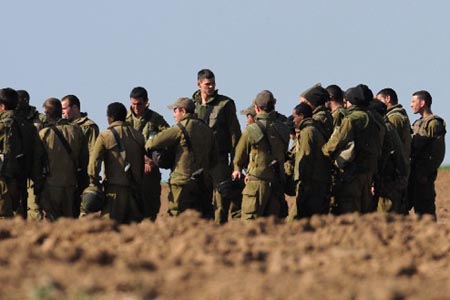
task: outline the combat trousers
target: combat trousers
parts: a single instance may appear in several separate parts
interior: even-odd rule
[[[242,193],[242,205],[241,210],[242,216],[242,220],[253,220],[259,217],[274,215],[275,216],[279,216],[280,208],[280,204],[278,192],[274,186],[268,181],[261,180],[255,179],[249,179]]]
[[[436,195],[435,190],[435,181],[437,174],[437,172],[431,176],[418,180],[412,172],[409,183],[408,188],[408,201],[410,205],[414,208],[415,213],[420,215],[425,214],[430,214],[436,217],[436,212],[435,199]]]
[[[111,184],[107,184],[105,188],[106,205],[104,207],[102,211],[102,217],[112,219],[122,224],[127,223],[134,222],[138,222],[142,220],[142,215],[139,209],[138,204],[138,198],[141,196],[135,194],[137,189],[133,189],[129,186],[124,186]]]
[[[33,187],[28,187],[27,192],[28,197],[27,202],[28,207],[27,214],[28,219],[33,220],[39,220],[39,221],[43,219],[42,211],[40,207],[36,201],[36,198]]]
[[[384,184],[380,187],[380,191],[376,191],[375,197],[376,197],[375,201],[377,202],[377,211],[382,212],[404,213],[405,211],[404,197],[406,192],[405,189],[399,189],[399,184],[395,184],[395,182],[389,182]]]
[[[53,221],[61,217],[65,217],[74,218],[74,205],[78,190],[76,186],[58,187],[45,184],[40,196],[39,203],[44,213],[44,217],[49,220]]]
[[[218,224],[223,224],[227,222],[230,214],[232,219],[239,219],[241,216],[241,207],[242,197],[238,190],[235,196],[230,198],[225,197],[218,191],[216,187],[222,182],[231,178],[232,169],[228,162],[228,154],[220,154],[218,162],[214,168],[212,173],[214,188],[213,197],[213,201],[215,212],[215,222]]]
[[[201,213],[203,217],[209,217],[213,208],[211,206],[212,189],[207,187],[201,183],[197,181],[193,180],[189,180],[184,183],[175,184],[169,183],[169,193],[168,197],[169,201],[168,213],[172,216],[177,216],[183,212],[188,209],[192,209],[197,211]]]
[[[159,169],[155,165],[149,174],[144,174],[143,179],[142,189],[143,205],[143,217],[151,220],[155,220],[160,209],[161,203],[160,197],[161,195],[161,174]]]
[[[3,177],[0,177],[0,218],[4,218],[11,217],[13,216],[12,203],[12,201],[6,181]]]
[[[301,218],[310,217],[315,214],[327,214],[329,211],[330,202],[329,197],[329,185],[330,184],[316,181],[303,181],[297,183],[296,194],[296,200],[290,209],[289,214],[287,220],[290,221]]]
[[[372,173],[368,172],[355,174],[351,179],[345,182],[339,182],[335,189],[336,213],[341,214],[357,212],[362,213],[366,213],[370,212],[373,208],[373,202],[371,194]]]

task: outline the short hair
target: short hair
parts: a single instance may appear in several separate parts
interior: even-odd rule
[[[109,117],[114,121],[125,121],[127,113],[127,110],[125,106],[121,103],[117,102],[113,102],[107,106],[107,117]]]
[[[414,93],[413,92],[413,96],[417,96],[420,99],[425,101],[425,104],[429,107],[427,108],[431,108],[432,102],[432,98],[431,94],[427,91],[423,90],[421,90]]]
[[[296,115],[302,115],[306,118],[308,118],[312,117],[312,110],[311,106],[303,102],[295,106],[294,110]]]
[[[337,85],[333,84],[334,85],[329,85],[326,89],[329,94],[330,98],[330,100],[335,101],[342,104],[343,102],[343,92],[341,88]]]
[[[275,103],[273,102],[268,102],[267,105],[261,106],[259,106],[255,104],[258,107],[262,110],[267,113],[274,111],[275,107]]]
[[[17,90],[17,91],[19,102],[27,102],[25,103],[29,104],[30,97],[29,93],[25,90]]]
[[[80,102],[79,98],[77,96],[73,95],[66,95],[61,99],[61,103],[63,101],[68,100],[69,106],[77,106],[79,110],[81,109]]]
[[[47,111],[50,117],[53,118],[61,118],[62,116],[62,105],[60,100],[56,98],[52,97],[53,98],[49,98],[44,102],[43,107],[47,108]]]
[[[139,99],[137,100],[142,100],[145,102],[149,101],[148,96],[147,90],[143,87],[138,86],[138,87],[133,88],[131,92],[130,93],[130,98]]]
[[[381,90],[376,94],[379,95],[380,95],[384,97],[389,96],[393,105],[398,104],[398,97],[396,92],[391,88],[385,88]]]
[[[199,71],[197,75],[197,80],[210,79],[215,79],[215,75],[214,74],[211,70],[207,69],[203,69]]]
[[[18,101],[18,95],[16,91],[14,89],[10,88],[4,88],[0,90],[0,104],[2,104],[5,106],[6,110],[13,110],[17,107]]]

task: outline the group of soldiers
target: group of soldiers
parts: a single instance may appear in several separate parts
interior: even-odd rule
[[[161,168],[170,169],[168,215],[176,216],[188,209],[198,210],[204,218],[214,219],[220,225],[231,219],[253,220],[260,217],[275,216],[289,221],[318,214],[385,211],[406,214],[413,208],[416,213],[436,215],[434,181],[445,154],[445,121],[431,112],[432,96],[426,91],[417,91],[412,96],[410,109],[421,117],[412,125],[394,90],[386,87],[375,96],[366,85],[358,85],[343,92],[336,84],[323,88],[319,83],[303,92],[289,118],[276,111],[276,99],[268,89],[258,93],[250,106],[240,112],[247,117],[247,125],[242,132],[238,121],[235,103],[231,98],[218,93],[214,73],[208,69],[201,69],[197,77],[198,90],[190,97],[180,98],[170,105],[176,125],[170,126],[161,115],[149,108],[149,97],[144,87],[135,87],[130,94],[130,110],[117,101],[107,106],[108,128],[100,133],[98,126],[81,111],[80,100],[72,94],[61,99],[49,98],[43,103],[43,115],[29,104],[29,95],[25,90],[0,89],[0,217],[22,216],[26,218],[55,220],[61,217],[78,217],[95,212],[121,223],[137,222],[144,219],[155,220],[161,207]],[[295,201],[289,208],[285,195],[295,196]]]

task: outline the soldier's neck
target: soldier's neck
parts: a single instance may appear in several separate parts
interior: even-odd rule
[[[431,110],[429,109],[425,109],[422,113],[422,118],[424,119],[428,117],[433,114]]]

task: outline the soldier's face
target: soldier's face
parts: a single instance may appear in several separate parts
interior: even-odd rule
[[[378,94],[377,96],[376,94],[376,99],[386,104],[387,104],[386,100],[387,101],[386,97],[380,94]]]
[[[420,113],[422,110],[425,104],[425,102],[426,101],[422,100],[416,96],[412,96],[411,103],[411,108],[414,114]]]
[[[67,100],[63,100],[62,102],[61,100],[62,110],[62,114],[63,118],[70,120],[72,120],[77,117],[79,111],[78,111],[76,106],[75,105],[71,106],[69,105],[69,101]]]
[[[249,125],[255,123],[255,119],[251,114],[247,114],[247,118],[246,121],[247,125]]]
[[[214,93],[216,85],[215,80],[216,79],[202,79],[197,82],[197,85],[200,90],[201,94],[204,94],[208,96],[212,96]]]
[[[182,119],[183,115],[184,117],[183,110],[177,107],[173,109],[173,117],[176,122],[178,122]]]
[[[141,99],[131,98],[130,100],[131,104],[131,108],[135,115],[139,117],[143,116],[147,107],[147,104],[148,102]]]
[[[292,113],[293,119],[293,121],[295,125],[295,127],[298,127],[300,123],[304,118],[302,114],[298,115],[296,113],[294,109]]]

